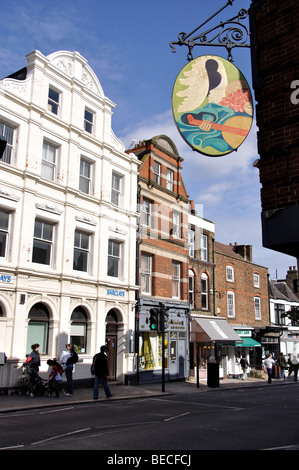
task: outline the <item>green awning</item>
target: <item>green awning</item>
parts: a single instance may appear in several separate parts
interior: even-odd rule
[[[236,343],[235,346],[238,347],[261,347],[261,344],[250,337],[242,337],[242,343]]]

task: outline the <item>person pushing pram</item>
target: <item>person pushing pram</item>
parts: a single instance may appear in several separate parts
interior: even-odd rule
[[[36,343],[31,346],[32,351],[25,363],[24,362],[25,371],[28,376],[29,381],[28,385],[28,389],[26,393],[31,397],[38,395],[42,395],[46,392],[47,388],[45,381],[39,376],[40,358],[39,350],[40,344]]]

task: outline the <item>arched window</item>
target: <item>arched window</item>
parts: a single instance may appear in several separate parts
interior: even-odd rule
[[[31,309],[28,316],[29,321],[28,326],[27,341],[26,354],[30,354],[31,350],[31,345],[36,343],[40,344],[39,352],[43,354],[47,354],[48,342],[49,318],[49,313],[47,307],[41,303],[36,303]]]
[[[76,352],[81,353],[86,353],[87,335],[87,316],[85,310],[81,307],[77,307],[73,312],[71,316],[70,342],[75,346]]]

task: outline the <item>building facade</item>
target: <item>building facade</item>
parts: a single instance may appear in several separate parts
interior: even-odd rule
[[[257,103],[256,110],[257,125],[259,129],[258,136],[258,150],[260,157],[256,164],[259,170],[261,185],[262,225],[263,245],[268,248],[299,258],[299,226],[297,222],[299,213],[298,181],[299,175],[299,76],[298,72],[299,56],[299,50],[298,46],[299,36],[298,24],[299,18],[298,4],[297,0],[252,0],[252,8],[254,15],[251,34],[253,67],[253,81]]]
[[[285,281],[269,280],[270,310],[270,322],[272,326],[278,328],[280,332],[279,342],[269,343],[267,346],[267,351],[274,355],[273,356],[278,357],[281,352],[288,358],[298,360],[299,356],[299,326],[292,324],[291,319],[285,316],[293,307],[298,308],[299,306],[299,299],[292,291]]]
[[[140,273],[139,282],[140,287],[136,327],[138,358],[138,381],[160,381],[162,370],[162,346],[163,336],[160,327],[156,330],[151,328],[150,320],[152,308],[156,310],[161,317],[161,310],[165,308],[165,336],[164,340],[165,352],[165,380],[186,378],[189,370],[189,334],[188,269],[188,217],[189,199],[181,175],[181,166],[182,160],[173,142],[167,136],[161,135],[139,143],[132,151],[138,158],[141,163],[139,174],[139,195],[140,219],[138,243],[138,264]]]
[[[66,343],[72,342],[80,355],[74,375],[76,379],[90,377],[90,366],[93,356],[106,341],[109,350],[110,378],[122,380],[127,372],[134,369],[134,348],[133,341],[136,285],[135,270],[137,215],[136,193],[139,162],[134,154],[126,153],[123,145],[112,132],[111,123],[114,105],[105,95],[98,79],[84,58],[77,52],[59,51],[44,57],[38,50],[26,55],[27,65],[23,69],[0,81],[0,132],[8,143],[0,165],[0,216],[1,220],[0,287],[0,351],[4,351],[8,359],[7,365],[0,369],[0,386],[12,386],[20,373],[22,364],[34,343],[39,343],[42,356],[40,373],[47,373],[47,359],[59,356]]]
[[[268,271],[265,267],[255,264],[252,260],[252,247],[248,245],[241,245],[235,244],[225,245],[215,241],[216,314],[225,317],[242,340],[242,343],[233,343],[222,348],[221,352],[223,359],[224,375],[241,375],[240,363],[241,354],[245,353],[250,362],[252,368],[260,368],[262,364],[262,342],[268,340],[263,337],[268,334],[276,335],[276,332],[269,331],[270,320],[269,313]]]

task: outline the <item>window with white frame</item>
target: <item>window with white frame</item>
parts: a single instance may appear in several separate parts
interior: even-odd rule
[[[73,269],[85,272],[88,272],[89,267],[90,247],[90,239],[91,235],[79,230],[75,230],[74,243],[73,265]]]
[[[107,272],[108,276],[119,278],[120,278],[120,265],[121,247],[121,243],[117,241],[112,240],[108,240],[108,268]]]
[[[189,269],[189,300],[190,308],[194,308],[194,274],[193,270]]]
[[[143,253],[141,256],[141,293],[151,295],[152,291],[152,256],[148,254]]]
[[[171,191],[173,191],[174,172],[170,169],[167,168],[166,181],[166,188]]]
[[[122,176],[118,174],[113,172],[112,175],[111,194],[111,202],[116,205],[119,206],[121,205],[121,201],[122,181]]]
[[[1,137],[7,142],[5,150],[2,157],[1,162],[6,162],[4,163],[12,164],[13,151],[14,135],[14,129],[10,126],[2,122],[0,122],[0,137]]]
[[[178,262],[173,261],[172,264],[172,298],[180,299],[180,263]]]
[[[85,107],[84,118],[84,127],[85,131],[91,134],[95,133],[94,132],[94,113],[86,108]]]
[[[52,264],[52,255],[54,239],[54,224],[52,223],[37,219],[35,221],[33,245],[32,262],[41,264],[50,265]]]
[[[161,172],[161,165],[156,161],[154,161],[153,179],[155,183],[160,184]]]
[[[6,258],[8,250],[9,239],[10,221],[10,217],[11,217],[10,213],[6,211],[1,209],[0,212],[0,257],[5,258]]]
[[[226,266],[226,280],[229,282],[234,282],[234,268],[231,266]]]
[[[230,292],[232,291],[228,292],[227,293],[227,316],[230,318],[234,318],[235,316],[235,296],[234,292]]]
[[[258,273],[254,273],[253,276],[254,283],[254,287],[259,288],[260,286],[260,277]]]
[[[49,86],[48,99],[48,110],[57,115],[59,114],[60,94],[60,93],[51,86]]]
[[[151,227],[151,201],[148,200],[144,198],[142,204],[142,225],[146,226],[147,227]]]
[[[201,260],[206,261],[208,261],[208,247],[207,242],[208,244],[207,236],[203,234],[201,234]]]
[[[201,308],[205,310],[209,309],[208,308],[208,278],[207,274],[203,273],[202,272],[201,279]]]
[[[172,234],[174,238],[180,238],[181,227],[180,220],[180,216],[181,218],[180,212],[176,211],[173,211],[173,215],[172,219],[173,225],[172,230]]]
[[[275,324],[278,325],[286,325],[286,317],[282,316],[285,314],[285,305],[283,304],[279,304],[275,303],[274,305],[275,319]]]
[[[257,320],[261,320],[261,301],[260,297],[256,297],[254,298],[255,314],[255,319]]]
[[[91,192],[91,188],[92,168],[92,163],[83,158],[81,158],[80,163],[80,171],[79,184],[79,188],[83,193],[90,194]]]
[[[75,308],[71,316],[70,338],[70,342],[75,346],[77,352],[82,353],[86,353],[87,337],[87,326],[88,322],[87,315],[84,309],[80,307]]]
[[[195,255],[195,234],[194,230],[190,229],[189,228],[188,235],[189,251],[189,255],[190,257],[194,257]]]
[[[41,176],[49,180],[54,181],[55,181],[56,177],[57,153],[57,147],[56,147],[45,141],[43,143],[42,161],[41,170]]]

